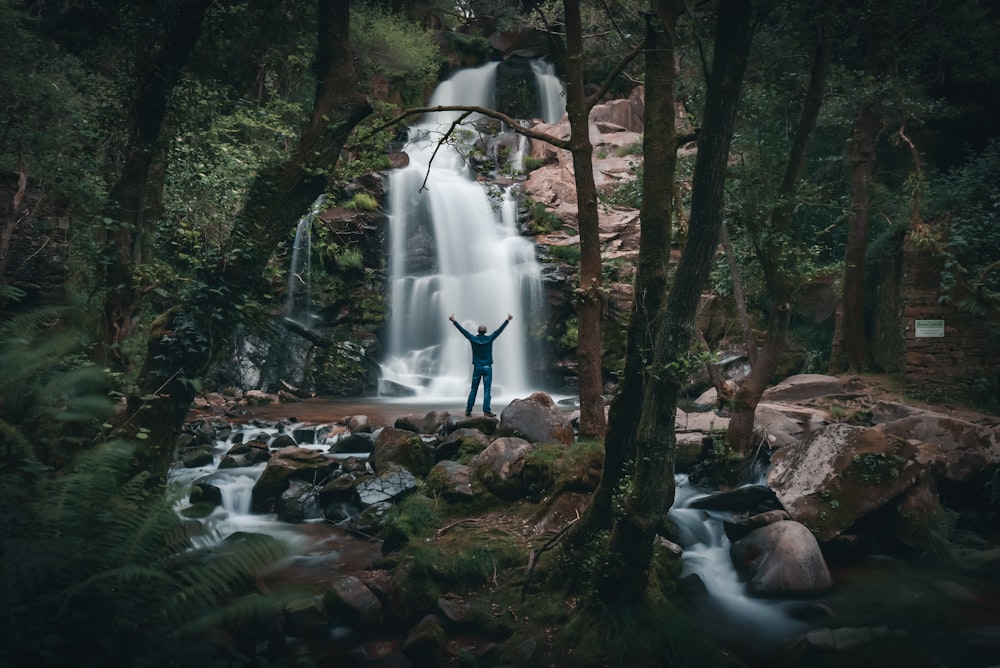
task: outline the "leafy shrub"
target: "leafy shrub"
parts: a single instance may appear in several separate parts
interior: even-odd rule
[[[581,253],[580,244],[573,244],[562,246],[551,246],[551,255],[554,260],[575,266],[579,264]]]
[[[364,211],[375,211],[378,207],[378,202],[372,195],[365,193],[357,193],[351,200],[344,204],[344,207],[351,210]]]

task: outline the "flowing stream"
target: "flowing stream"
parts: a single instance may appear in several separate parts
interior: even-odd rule
[[[515,319],[496,342],[493,392],[498,404],[536,391],[537,383],[531,376],[528,331],[544,313],[543,286],[533,243],[517,232],[517,205],[514,188],[482,184],[469,168],[465,157],[483,140],[465,124],[445,142],[440,142],[461,112],[443,112],[429,115],[410,129],[405,151],[409,157],[409,165],[392,173],[389,180],[390,212],[389,301],[391,312],[388,326],[387,351],[382,367],[382,388],[396,387],[421,400],[436,399],[455,402],[467,394],[471,368],[468,342],[452,326],[447,317],[452,314],[469,332],[483,324],[492,332],[511,313]],[[459,71],[438,86],[428,106],[448,105],[493,106],[497,62]],[[561,90],[550,66],[538,62],[534,69],[546,120],[562,117]],[[518,140],[509,164],[519,166],[524,143]]]
[[[745,584],[735,569],[729,554],[730,542],[724,531],[723,521],[733,517],[731,513],[690,508],[689,504],[695,500],[709,495],[690,484],[686,475],[677,475],[676,480],[676,499],[669,515],[679,530],[684,551],[682,555],[683,569],[682,576],[696,574],[704,584],[708,594],[700,612],[710,624],[711,633],[733,646],[752,647],[756,650],[770,650],[804,632],[808,625],[789,616],[790,609],[799,603],[786,601],[761,599],[748,596],[745,591]]]

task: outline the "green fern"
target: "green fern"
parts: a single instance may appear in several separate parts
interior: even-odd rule
[[[211,549],[194,550],[191,531],[199,525],[182,522],[168,501],[165,488],[154,484],[148,472],[134,470],[141,444],[119,441],[91,445],[110,407],[102,373],[80,360],[86,342],[50,310],[17,316],[0,325],[0,367],[11,371],[0,377],[0,570],[0,611],[5,630],[0,636],[0,666],[110,666],[250,665],[261,650],[261,637],[240,637],[236,619],[245,628],[274,629],[276,599],[260,596],[255,587],[257,573],[287,553],[284,544],[267,536],[236,536]],[[220,628],[237,640],[236,648],[225,649],[211,641],[209,632]],[[62,447],[64,458],[56,469],[48,459],[55,447]],[[261,598],[255,614],[248,613],[247,596]]]

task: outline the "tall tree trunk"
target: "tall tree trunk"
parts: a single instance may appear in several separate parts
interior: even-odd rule
[[[666,292],[670,247],[674,188],[666,186],[674,182],[676,166],[676,147],[674,85],[674,56],[679,0],[658,0],[654,3],[656,22],[647,17],[645,60],[645,91],[643,152],[645,156],[643,193],[640,211],[640,245],[634,289],[635,296],[626,335],[625,369],[610,406],[602,478],[583,516],[567,539],[567,544],[578,545],[585,543],[598,533],[612,528],[613,499],[635,458],[636,428],[640,417],[647,364]]]
[[[850,372],[860,372],[869,369],[868,333],[865,316],[865,269],[868,241],[869,221],[871,210],[871,188],[874,175],[877,142],[881,129],[881,118],[877,103],[869,98],[861,104],[853,125],[848,151],[847,161],[850,172],[850,198],[843,280],[843,301],[842,314],[843,348]]]
[[[137,58],[143,63],[139,70],[139,80],[132,106],[134,110],[133,125],[125,162],[120,177],[109,193],[105,217],[109,221],[104,232],[103,244],[108,260],[98,274],[106,289],[103,303],[99,354],[103,362],[117,368],[127,368],[129,362],[121,355],[120,346],[131,334],[141,306],[143,287],[135,281],[134,268],[142,263],[161,211],[161,200],[164,177],[164,148],[160,141],[171,93],[188,61],[200,33],[200,28],[211,0],[188,0],[177,5],[164,33],[142,44]],[[151,55],[145,55],[150,43],[161,45]],[[149,17],[150,25],[157,26],[161,21],[155,17]]]
[[[579,434],[583,437],[603,438],[606,428],[603,393],[601,333],[601,321],[605,299],[602,289],[602,269],[600,248],[597,192],[593,172],[593,148],[589,136],[589,113],[592,107],[585,94],[583,72],[583,40],[579,0],[564,0],[567,52],[564,61],[567,95],[567,113],[571,128],[570,147],[574,168],[581,253],[577,302],[578,331],[577,352],[580,411]]]
[[[747,310],[739,267],[728,231],[727,225],[723,224],[721,228],[721,242],[726,255],[728,265],[730,270],[733,289],[733,296],[741,329],[743,335],[745,348],[751,367],[757,362],[757,344]]]
[[[727,436],[730,447],[745,455],[753,448],[755,414],[759,400],[786,350],[792,301],[798,286],[795,278],[782,256],[783,248],[763,239],[762,230],[751,224],[749,231],[753,239],[763,270],[766,285],[773,304],[769,315],[767,337],[756,363],[735,393]],[[795,204],[795,192],[804,172],[809,142],[821,109],[830,53],[830,42],[821,29],[812,63],[810,79],[779,193],[780,204],[771,213],[769,222],[770,236],[776,238],[788,235],[793,225]]]
[[[156,476],[164,476],[171,460],[173,445],[195,394],[198,380],[227,341],[247,296],[259,293],[264,266],[277,245],[326,187],[325,177],[335,165],[351,132],[372,110],[357,80],[349,38],[350,0],[318,0],[319,11],[316,71],[321,73],[311,117],[289,162],[263,171],[254,182],[246,203],[235,223],[228,246],[212,270],[206,271],[192,297],[161,316],[151,330],[145,364],[138,380],[138,392],[132,396],[118,422],[119,432],[128,436],[144,429],[148,434],[145,466]]]
[[[722,221],[726,167],[750,44],[751,0],[731,0],[719,4],[712,69],[708,82],[704,118],[694,173],[689,238],[668,297],[662,324],[656,335],[651,369],[646,384],[640,421],[638,426],[636,456],[632,466],[632,487],[623,500],[624,511],[618,516],[610,538],[606,570],[597,587],[603,599],[626,602],[642,600],[646,590],[656,534],[666,528],[667,514],[674,500],[675,418],[678,394],[683,380],[673,370],[686,355],[692,341],[700,295],[708,276],[716,249]]]

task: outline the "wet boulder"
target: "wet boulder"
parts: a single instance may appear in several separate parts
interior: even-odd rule
[[[311,483],[293,478],[289,480],[288,488],[279,496],[274,505],[274,510],[279,521],[293,524],[315,519],[319,519],[323,517],[317,501],[317,487]]]
[[[338,467],[336,462],[318,451],[294,446],[290,446],[279,450],[273,453],[260,477],[253,487],[251,508],[254,513],[268,513],[273,512],[277,501],[290,485],[290,481],[294,479],[314,483],[325,482]]]
[[[543,392],[537,392],[524,399],[515,399],[501,412],[500,433],[510,436],[517,436],[533,443],[560,443],[566,445],[572,444],[574,440],[574,432],[569,419],[558,407],[549,395]]]
[[[730,556],[737,570],[750,578],[747,587],[751,595],[761,597],[780,597],[818,595],[831,590],[833,581],[816,539],[807,527],[797,522],[786,520],[781,520],[756,529],[731,545]]]
[[[515,499],[524,497],[529,491],[520,479],[520,473],[524,467],[525,457],[535,446],[525,439],[512,437],[503,437],[495,440],[481,453],[473,461],[471,465],[474,474],[493,494],[506,499]]]
[[[234,445],[229,449],[220,462],[218,468],[222,469],[251,467],[266,461],[270,458],[270,451],[266,444],[259,441],[251,441]]]

